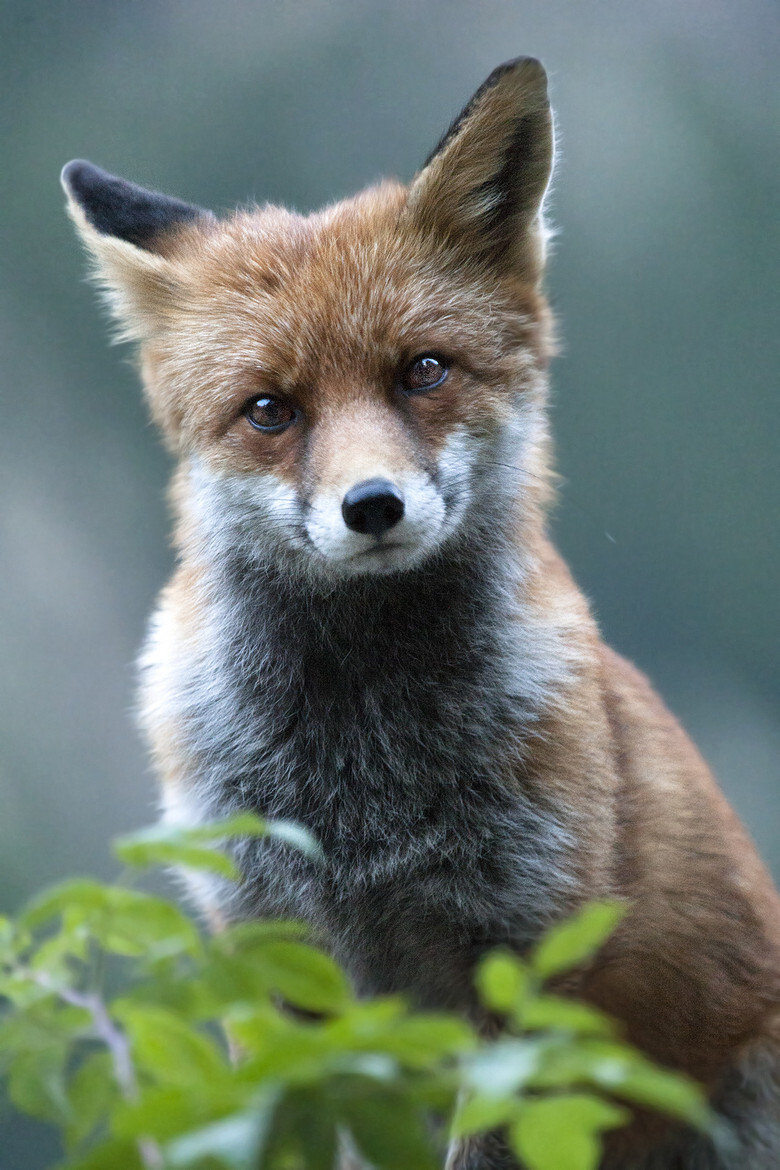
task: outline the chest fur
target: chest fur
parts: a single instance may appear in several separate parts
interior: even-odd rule
[[[540,666],[543,651],[523,635],[522,623],[502,621],[479,580],[454,575],[446,582],[419,573],[417,581],[361,585],[341,594],[301,601],[277,583],[253,574],[224,579],[204,637],[186,653],[180,646],[175,670],[150,653],[150,676],[165,670],[186,767],[186,789],[178,804],[199,820],[242,807],[304,824],[321,843],[326,861],[316,865],[280,843],[252,842],[239,847],[245,883],[221,894],[222,910],[232,917],[261,914],[300,917],[310,923],[368,989],[385,989],[420,981],[429,954],[427,984],[442,965],[457,971],[455,957],[496,941],[528,942],[553,917],[567,883],[565,858],[573,844],[554,808],[540,806],[522,786],[523,757],[545,681]]]

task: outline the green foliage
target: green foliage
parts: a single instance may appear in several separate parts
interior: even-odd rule
[[[477,970],[476,985],[487,1014],[504,1022],[499,1037],[487,1041],[459,1016],[414,1012],[397,996],[358,1001],[338,965],[306,941],[303,927],[289,923],[244,923],[208,938],[172,903],[134,888],[75,879],[42,893],[14,921],[0,918],[0,1072],[14,1107],[60,1128],[69,1170],[333,1170],[339,1149],[351,1148],[376,1170],[436,1170],[446,1139],[502,1127],[527,1170],[593,1170],[599,1163],[602,1133],[629,1120],[632,1105],[648,1106],[705,1129],[712,1123],[700,1089],[683,1078],[659,1069],[621,1040],[615,1023],[592,1007],[550,993],[544,981],[587,962],[616,926],[623,911],[614,904],[592,904],[549,933],[524,961],[506,951],[488,954]],[[131,868],[170,863],[209,872],[224,880],[241,880],[223,847],[231,837],[272,835],[318,859],[319,849],[299,827],[243,816],[192,830],[157,826],[121,839],[116,852]]]

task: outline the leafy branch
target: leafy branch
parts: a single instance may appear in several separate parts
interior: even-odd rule
[[[596,1170],[604,1132],[627,1122],[633,1105],[657,1110],[690,1125],[711,1130],[713,1121],[698,1086],[653,1064],[623,1041],[615,1024],[595,1008],[549,993],[547,980],[588,961],[615,928],[623,910],[612,903],[591,904],[547,935],[524,960],[503,950],[487,955],[476,972],[477,989],[485,1008],[505,1022],[499,1037],[485,1040],[459,1016],[412,1011],[400,996],[357,1000],[343,972],[327,955],[309,944],[299,923],[249,922],[205,938],[192,921],[168,900],[125,885],[72,879],[38,895],[15,920],[0,918],[0,1072],[14,1107],[56,1126],[64,1137],[63,1170],[332,1170],[344,1142],[376,1170],[434,1170],[441,1162],[441,1141],[501,1128],[528,1170]],[[271,835],[318,858],[318,846],[298,827],[246,815],[189,830],[158,825],[119,840],[116,851],[126,866],[176,865],[241,880],[224,847],[233,837]]]

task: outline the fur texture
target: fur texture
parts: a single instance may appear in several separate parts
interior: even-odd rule
[[[405,990],[420,1004],[480,1015],[471,988],[474,960],[498,942],[523,950],[550,924],[590,897],[629,898],[631,913],[597,960],[570,988],[622,1018],[629,1037],[657,1059],[704,1080],[735,1135],[731,1152],[648,1116],[609,1136],[602,1170],[767,1170],[778,1161],[778,1007],[780,1003],[780,912],[772,883],[701,759],[641,675],[602,644],[585,602],[544,533],[551,480],[545,401],[551,323],[540,289],[546,235],[541,208],[552,161],[552,124],[542,66],[522,59],[497,69],[457,119],[409,188],[389,182],[307,218],[268,206],[222,220],[79,165],[64,172],[71,208],[124,337],[138,340],[148,402],[179,464],[172,493],[180,564],[160,603],[143,656],[142,715],[163,784],[165,816],[188,824],[244,807],[302,822],[321,840],[327,861],[317,866],[279,842],[246,842],[236,850],[246,880],[238,887],[199,880],[192,892],[214,923],[254,915],[299,916],[347,968],[361,993]],[[389,482],[404,508],[385,532],[373,534],[349,525],[341,505],[348,490],[376,479]],[[497,1170],[515,1165],[498,1134],[452,1149],[450,1170]],[[418,386],[424,362],[445,373],[432,389]]]

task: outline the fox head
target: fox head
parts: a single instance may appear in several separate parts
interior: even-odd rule
[[[389,181],[307,217],[268,205],[219,219],[210,212],[113,177],[87,162],[73,161],[62,172],[71,214],[86,244],[123,338],[140,343],[141,370],[152,413],[181,462],[177,494],[185,533],[217,550],[237,543],[250,559],[318,579],[405,571],[495,525],[511,528],[514,514],[538,506],[545,479],[544,367],[549,353],[547,311],[540,290],[545,238],[541,209],[551,170],[554,139],[544,71],[535,59],[518,59],[495,70],[460,114],[409,186]]]

